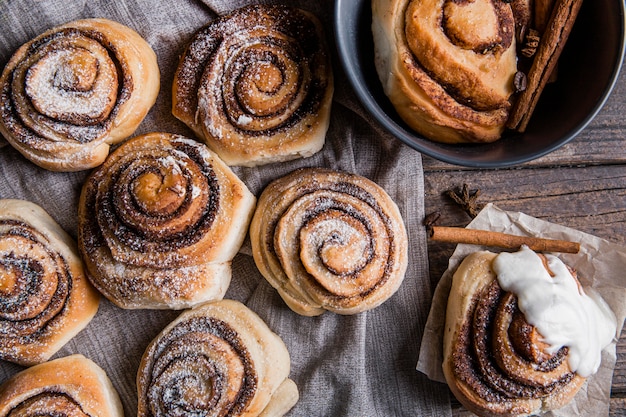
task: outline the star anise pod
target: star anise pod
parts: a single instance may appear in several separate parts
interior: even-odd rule
[[[448,195],[454,201],[461,206],[462,209],[472,218],[476,217],[482,208],[482,206],[476,201],[480,195],[480,189],[470,190],[468,184],[463,184],[461,191],[455,190],[450,190],[446,191],[446,195]]]

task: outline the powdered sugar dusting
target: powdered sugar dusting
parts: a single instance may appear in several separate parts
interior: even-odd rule
[[[249,124],[253,121],[252,117],[243,114],[239,116],[237,120],[237,124],[244,126]]]
[[[173,173],[177,175],[182,175],[182,171],[179,165],[180,160],[171,155],[167,155],[169,156],[161,157],[157,161],[165,167],[172,170]]]
[[[39,112],[53,118],[71,122],[74,118],[88,123],[102,120],[107,117],[115,103],[118,83],[116,70],[114,64],[110,62],[105,50],[101,46],[96,51],[97,55],[83,49],[69,49],[50,52],[28,69],[26,79],[25,91]]]

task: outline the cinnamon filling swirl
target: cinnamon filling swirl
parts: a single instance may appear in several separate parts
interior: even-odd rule
[[[5,68],[0,80],[2,104],[0,108],[0,128],[12,145],[28,158],[44,168],[61,171],[74,171],[93,167],[101,164],[108,152],[108,146],[118,142],[134,131],[156,99],[159,86],[158,68],[154,52],[140,36],[129,28],[105,19],[84,19],[51,29],[18,49]]]
[[[235,331],[226,322],[212,318],[201,318],[197,317],[173,328],[154,348],[153,364],[148,385],[145,389],[151,415],[158,416],[177,416],[182,412],[206,414],[215,410],[220,410],[237,415],[246,409],[254,394],[258,378],[254,370],[254,365],[247,350]]]
[[[45,392],[29,398],[11,410],[6,417],[56,417],[60,415],[70,417],[90,417],[90,415],[83,409],[81,405],[70,396],[64,393],[51,391]]]
[[[92,279],[97,287],[118,304],[137,307],[146,306],[142,300],[144,296],[159,304],[184,306],[203,300],[221,298],[230,281],[230,262],[240,247],[255,203],[255,198],[237,176],[204,145],[184,137],[162,133],[151,133],[129,140],[112,153],[105,163],[89,177],[83,188],[79,209],[79,246],[84,255]]]
[[[406,40],[409,48],[416,60],[434,80],[438,82],[460,103],[481,111],[487,111],[510,106],[508,100],[513,92],[512,77],[516,71],[516,62],[514,38],[515,34],[515,23],[510,5],[500,0],[454,0],[436,1],[414,0],[408,6],[406,13]]]
[[[506,6],[507,2],[496,0],[485,2],[470,0],[447,0],[443,7],[441,27],[453,44],[465,49],[471,50],[479,54],[502,51],[511,46],[515,32],[511,30],[515,23],[513,17],[512,10]]]
[[[88,283],[74,241],[41,207],[28,201],[13,199],[0,199],[0,358],[23,365],[29,366],[46,361],[70,339],[85,327],[96,313],[99,303],[99,295]]]
[[[14,359],[11,349],[17,345],[32,343],[46,336],[50,323],[60,320],[72,287],[72,278],[68,265],[60,254],[49,247],[48,239],[23,222],[2,220],[0,224],[0,357],[4,359]]]
[[[319,191],[304,195],[285,212],[277,224],[274,235],[274,248],[288,276],[300,275],[306,280],[309,289],[317,294],[319,298],[329,297],[339,303],[349,305],[357,303],[377,288],[384,285],[389,278],[388,270],[393,270],[394,258],[389,255],[395,251],[395,237],[389,220],[384,212],[366,204],[360,198],[354,198],[346,191],[354,191],[356,196],[364,194],[364,190],[351,190],[345,187],[337,186],[343,193],[338,193],[332,190]],[[291,261],[298,258],[301,263]],[[363,198],[372,197],[366,194]]]
[[[306,106],[310,106],[317,91],[311,88],[311,74],[306,66],[306,60],[301,50],[279,31],[270,35],[263,33],[256,36],[253,31],[247,35],[246,43],[231,47],[239,50],[233,57],[229,58],[228,67],[224,69],[224,83],[221,87],[222,102],[207,102],[206,109],[215,108],[222,114],[226,115],[228,120],[239,132],[254,135],[269,135],[274,130],[283,131],[297,123],[306,112]],[[205,73],[199,94],[206,96],[208,101],[212,98],[209,93],[214,88],[221,88],[216,84],[223,81],[211,78],[209,73]],[[206,107],[202,106],[200,110],[203,119],[208,121],[208,114],[204,113]],[[208,126],[209,129],[217,130],[215,126]]]
[[[29,350],[28,346],[46,345],[53,332],[59,331],[64,322],[70,294],[72,290],[72,275],[67,264],[61,255],[50,247],[46,238],[28,225],[17,221],[0,221],[0,358],[19,363],[39,362],[38,353],[26,354]]]
[[[222,300],[203,304],[194,309],[186,311],[171,323],[150,343],[143,356],[137,376],[139,417],[194,415],[240,415],[259,416],[267,409],[288,411],[297,401],[297,388],[288,377],[290,365],[288,352],[281,339],[253,312],[237,301]],[[278,412],[267,415],[283,415]]]
[[[122,417],[124,413],[120,399],[105,371],[92,361],[81,355],[76,354],[47,361],[24,369],[3,382],[0,388],[0,417]]]
[[[220,189],[211,166],[206,160],[194,158],[185,152],[186,145],[174,142],[172,150],[154,149],[148,154],[139,155],[129,154],[117,162],[108,179],[111,185],[110,192],[96,199],[95,211],[100,228],[115,257],[124,262],[145,260],[145,265],[162,266],[172,266],[185,260],[177,251],[196,244],[211,227],[220,208]],[[118,249],[116,242],[126,242],[130,251],[126,253]],[[140,258],[138,252],[146,255]]]
[[[403,278],[406,263],[406,232],[396,206],[381,188],[365,179],[354,175],[319,169],[303,169],[294,172],[270,185],[263,193],[251,225],[251,235],[255,260],[261,271],[268,280],[280,293],[290,307],[301,314],[316,315],[326,310],[349,314],[375,307],[395,292]]]
[[[465,323],[459,336],[459,342],[453,352],[453,368],[456,376],[470,386],[480,397],[489,402],[503,402],[514,399],[535,399],[547,396],[567,386],[575,375],[567,364],[567,347],[561,348],[556,354],[548,354],[541,349],[541,341],[537,347],[536,335],[518,310],[515,296],[502,290],[496,280],[479,295],[475,296],[473,318]],[[541,353],[537,354],[538,347]]]
[[[318,135],[325,133],[332,90],[332,74],[320,23],[309,13],[290,7],[254,5],[237,10],[212,22],[196,33],[180,61],[174,84],[174,115],[188,125],[230,165],[246,165],[266,162],[273,159],[294,158],[298,152],[318,151],[318,144],[308,151],[308,142],[319,142]]]
[[[114,47],[106,42],[102,34],[69,28],[51,34],[32,44],[27,50],[27,54],[13,71],[10,84],[6,84],[3,90],[4,105],[1,114],[7,125],[20,135],[36,137],[56,141],[66,138],[79,142],[91,142],[107,134],[120,106],[127,100],[132,92],[132,79],[125,77],[118,81],[118,74],[124,74],[124,68],[116,56]]]
[[[170,142],[161,141],[143,146],[133,144],[133,151],[124,151],[107,161],[105,169],[93,179],[95,193],[90,210],[96,217],[98,229],[94,233],[100,232],[104,243],[110,248],[113,257],[119,261],[143,266],[170,267],[181,265],[193,252],[194,245],[203,239],[215,220],[216,214],[220,209],[220,186],[209,160],[200,156],[197,149],[184,140],[175,140]]]
[[[479,415],[534,415],[552,411],[564,406],[575,397],[589,377],[599,368],[601,353],[614,337],[616,320],[612,312],[601,298],[588,296],[570,268],[554,255],[536,253],[524,245],[517,251],[496,253],[483,250],[471,253],[464,258],[454,273],[447,306],[444,339],[443,370],[447,383],[458,400],[471,411]]]

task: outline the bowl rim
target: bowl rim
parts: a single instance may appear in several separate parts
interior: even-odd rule
[[[380,106],[365,84],[365,80],[359,74],[359,63],[356,55],[350,54],[349,46],[351,37],[356,36],[350,31],[354,26],[345,25],[345,11],[349,10],[353,12],[373,0],[335,0],[333,23],[334,36],[338,55],[343,69],[354,92],[366,111],[370,113],[385,130],[405,144],[423,154],[446,163],[472,168],[504,168],[525,163],[544,156],[558,149],[578,136],[598,114],[605,104],[617,83],[626,53],[626,3],[622,0],[618,0],[621,19],[619,42],[618,61],[613,68],[608,82],[602,93],[591,110],[579,123],[560,139],[538,151],[508,157],[497,160],[488,160],[472,158],[468,158],[464,155],[455,156],[448,153],[443,153],[441,149],[445,147],[461,149],[464,145],[445,144],[430,140],[415,132],[410,132],[391,119]],[[358,15],[352,18],[359,23],[359,13],[352,13]]]

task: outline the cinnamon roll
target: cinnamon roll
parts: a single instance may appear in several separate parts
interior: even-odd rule
[[[76,354],[36,365],[20,372],[4,382],[0,388],[0,417],[10,417],[14,416],[29,417],[53,416],[94,417],[123,417],[122,404],[116,391],[104,370],[92,361],[81,355]]]
[[[96,313],[99,305],[99,296],[87,279],[74,240],[39,206],[28,201],[6,199],[0,201],[0,359],[27,366],[46,361],[89,323]]]
[[[528,18],[528,0],[504,1],[500,0],[372,0],[373,19],[372,26],[375,50],[375,65],[385,93],[402,119],[413,129],[431,140],[449,143],[472,142],[490,142],[501,138],[509,114],[514,87],[514,77],[517,71],[516,35]]]
[[[610,343],[616,332],[615,319],[607,305],[600,298],[585,294],[573,271],[554,256],[537,254],[526,247],[514,254],[504,253],[499,255],[484,251],[471,254],[462,262],[454,276],[447,308],[444,338],[444,375],[453,393],[466,408],[480,416],[525,416],[557,409],[570,402],[583,384],[599,367],[601,350]]]
[[[83,187],[79,203],[79,248],[87,266],[88,276],[99,290],[110,300],[122,308],[181,309],[206,301],[222,298],[230,283],[232,259],[238,251],[245,237],[256,199],[241,180],[212,152],[203,144],[181,136],[164,133],[150,133],[128,140],[113,152],[101,166],[90,175]]]
[[[195,34],[180,61],[173,85],[173,115],[191,127],[228,165],[251,166],[309,156],[322,149],[329,123],[333,88],[333,75],[322,27],[317,18],[309,12],[285,6],[252,5],[234,11],[211,22]]]
[[[319,315],[327,310],[342,314],[355,314],[378,306],[394,294],[403,280],[407,265],[407,236],[403,220],[397,206],[382,188],[366,178],[353,174],[319,168],[304,168],[296,171],[271,183],[261,194],[250,228],[250,235],[255,263],[262,274],[279,293],[289,307],[299,314],[310,316]]]
[[[57,171],[74,171],[83,170],[100,165],[108,155],[110,146],[124,140],[134,132],[156,100],[159,89],[160,77],[155,54],[148,43],[132,29],[116,22],[104,19],[85,19],[71,22],[51,29],[21,46],[7,64],[0,79],[0,133],[29,160],[46,169]]]
[[[272,332],[259,316],[238,301],[222,300],[205,304],[184,312],[161,332],[147,348],[141,361],[137,377],[138,399],[138,417],[161,417],[185,415],[212,415],[281,416],[291,409],[298,399],[298,388],[288,376],[290,371],[290,357],[285,345],[278,335]]]

